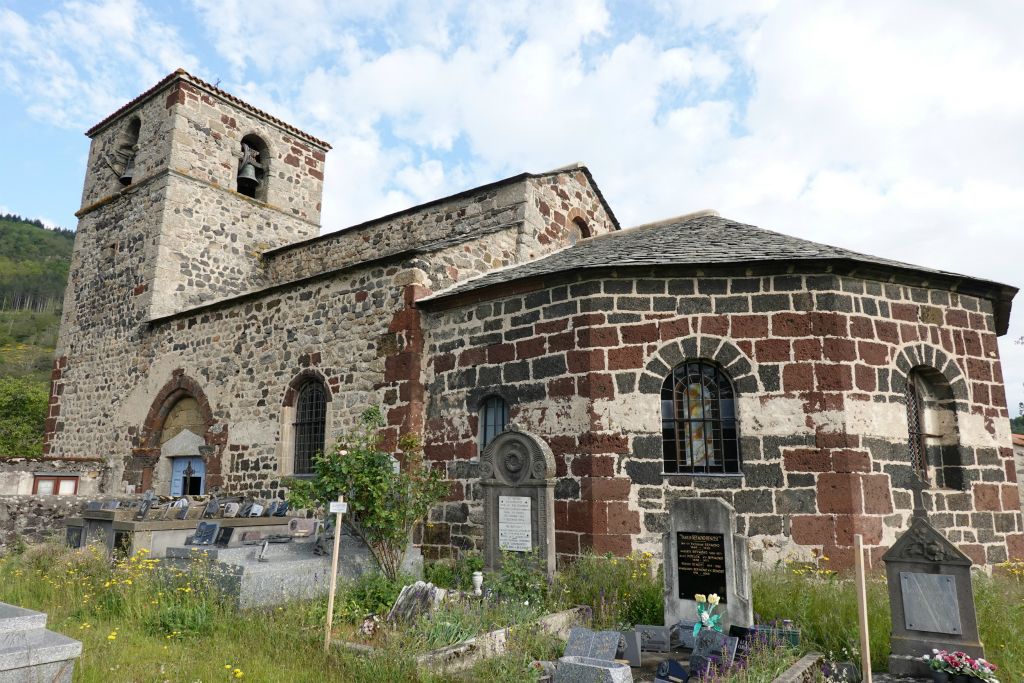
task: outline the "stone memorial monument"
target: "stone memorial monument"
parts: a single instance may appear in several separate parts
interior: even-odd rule
[[[538,437],[511,425],[508,430],[494,438],[481,455],[480,462],[481,484],[484,488],[485,542],[485,559],[487,566],[493,569],[501,565],[501,551],[527,552],[536,549],[549,575],[553,575],[555,569],[554,526],[554,508],[555,462],[551,449]]]
[[[718,498],[688,498],[675,501],[671,507],[669,531],[663,537],[665,590],[664,603],[666,625],[672,625],[684,620],[691,622],[697,617],[697,604],[693,597],[698,594],[719,594],[722,629],[727,630],[732,625],[747,627],[752,625],[753,619],[747,537],[735,533],[736,513],[729,504]]]
[[[913,485],[915,500],[914,518],[909,528],[882,557],[885,565],[892,618],[891,650],[889,668],[890,674],[928,676],[928,666],[918,658],[931,653],[932,649],[961,650],[973,657],[984,657],[984,648],[979,638],[972,583],[970,558],[959,550],[928,522],[921,502],[921,490],[925,484]]]

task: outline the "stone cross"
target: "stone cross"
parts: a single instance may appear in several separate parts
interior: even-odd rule
[[[913,518],[927,518],[927,513],[924,507],[923,491],[929,488],[929,484],[917,476],[914,476],[909,485],[912,492],[913,500]]]

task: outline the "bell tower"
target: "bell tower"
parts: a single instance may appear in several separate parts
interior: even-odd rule
[[[91,145],[82,203],[68,308],[93,310],[110,303],[117,310],[129,301],[131,310],[106,311],[116,322],[158,318],[267,284],[260,256],[262,251],[318,235],[324,163],[330,145],[179,69],[89,130]],[[101,280],[103,294],[91,290]]]

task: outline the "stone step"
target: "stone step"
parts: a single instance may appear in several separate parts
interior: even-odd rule
[[[4,603],[0,603],[0,637],[8,634],[44,630],[47,623],[47,614],[34,611]]]
[[[48,630],[39,630],[34,632],[19,634],[21,638],[8,640],[0,648],[0,672],[9,672],[30,667],[37,667],[57,662],[69,661],[69,667],[73,667],[73,660],[81,655],[82,647],[81,642]],[[3,674],[0,674],[0,680],[5,680]]]

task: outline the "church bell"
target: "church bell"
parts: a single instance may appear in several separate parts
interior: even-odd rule
[[[253,192],[261,183],[256,174],[256,167],[251,163],[244,163],[240,168],[237,177],[238,186],[240,191],[245,192]]]
[[[132,183],[134,172],[134,155],[129,157],[125,166],[118,179],[121,184],[127,186]]]

